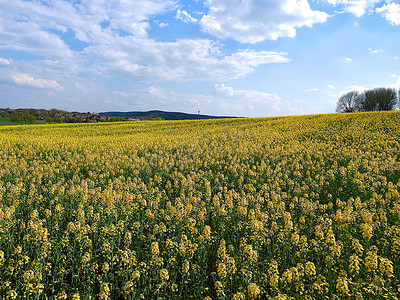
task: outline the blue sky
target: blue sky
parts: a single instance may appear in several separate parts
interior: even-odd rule
[[[254,117],[324,113],[334,112],[337,99],[348,91],[384,87],[400,88],[400,2],[392,0],[208,0],[204,1],[146,0],[0,0],[0,107],[21,108],[52,108],[86,112],[147,110],[156,109],[204,114]]]

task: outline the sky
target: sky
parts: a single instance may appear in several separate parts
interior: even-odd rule
[[[57,109],[85,112],[161,110],[224,116],[259,117],[330,113],[335,112],[336,102],[341,95],[352,90],[361,91],[378,87],[400,88],[400,0],[207,0],[203,1],[151,0],[0,0],[0,107]]]

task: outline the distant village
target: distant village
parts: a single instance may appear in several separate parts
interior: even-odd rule
[[[109,122],[135,120],[134,118],[109,116],[91,112],[81,113],[83,112],[70,112],[62,110],[56,109],[52,109],[48,110],[44,109],[20,109],[0,108],[0,117],[9,118],[11,122],[18,123],[34,123],[38,122],[43,123],[86,123]]]

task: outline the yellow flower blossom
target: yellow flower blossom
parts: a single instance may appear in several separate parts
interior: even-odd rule
[[[307,263],[306,261],[305,268],[305,275],[308,276],[312,276],[316,275],[316,271],[315,266],[313,262],[308,261]]]
[[[251,282],[248,286],[248,294],[251,300],[252,299],[258,298],[260,293],[261,293],[260,288],[256,285],[258,284],[252,283]]]
[[[72,295],[71,299],[74,300],[80,300],[80,294],[78,293],[76,293]]]
[[[358,273],[360,269],[360,258],[356,255],[351,255],[349,261],[349,269],[351,273],[353,273],[358,274]]]
[[[17,299],[18,294],[17,293],[16,291],[12,289],[13,290],[9,290],[7,293],[7,298],[5,299]]]
[[[167,269],[161,269],[159,273],[160,275],[161,280],[164,281],[168,281],[169,279],[169,274]]]
[[[234,294],[232,298],[232,300],[245,300],[245,295],[243,293],[239,292],[238,292]]]
[[[187,259],[183,262],[182,267],[182,272],[183,274],[187,274],[188,273],[190,268],[190,264],[188,260]]]
[[[398,263],[400,256],[400,184],[398,180],[400,139],[400,111],[386,112],[280,117],[274,118],[183,121],[143,121],[53,125],[49,124],[0,126],[0,280],[0,299],[80,299],[123,297],[130,299],[175,298],[277,299],[372,298],[395,299],[399,292]]]
[[[217,268],[217,272],[220,279],[224,279],[227,275],[227,272],[225,263],[222,263],[222,262],[218,264]]]
[[[151,253],[154,257],[155,256],[159,255],[159,249],[158,242],[152,242],[151,247]]]
[[[350,295],[349,292],[348,282],[347,278],[343,277],[339,277],[337,280],[336,285],[336,290],[340,296],[341,295],[342,297],[346,296],[348,296]]]
[[[110,299],[110,290],[109,285],[110,284],[102,282],[100,288],[99,299]]]

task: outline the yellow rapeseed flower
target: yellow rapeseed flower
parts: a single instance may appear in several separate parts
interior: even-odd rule
[[[251,300],[252,299],[258,298],[260,293],[261,293],[260,289],[257,284],[254,283],[250,283],[248,286],[248,294]]]
[[[167,269],[162,269],[159,271],[160,277],[160,279],[163,281],[168,281],[169,279],[169,274]]]

